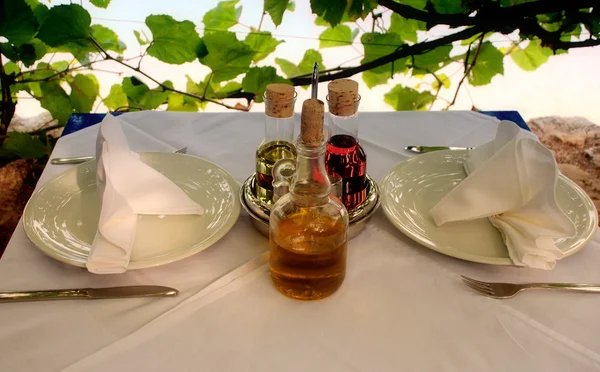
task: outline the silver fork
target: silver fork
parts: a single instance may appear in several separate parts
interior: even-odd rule
[[[490,282],[485,282],[477,280],[461,275],[462,280],[468,287],[481,294],[489,297],[498,298],[511,298],[521,291],[527,289],[539,289],[562,290],[595,293],[600,293],[600,284],[565,283],[528,283],[522,284]]]
[[[51,164],[57,164],[55,165],[64,164],[79,164],[88,161],[93,160],[96,158],[93,156],[86,156],[82,157],[78,157],[58,158],[54,158],[50,160]],[[186,154],[187,152],[187,147],[184,147],[180,149],[173,152],[179,154]]]

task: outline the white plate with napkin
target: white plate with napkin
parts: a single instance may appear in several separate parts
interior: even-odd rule
[[[71,168],[44,185],[33,195],[24,211],[23,224],[28,238],[46,254],[60,261],[85,268],[92,272],[105,274],[120,273],[128,270],[152,267],[176,261],[197,253],[217,242],[231,229],[239,216],[240,208],[237,196],[239,185],[225,170],[203,159],[181,154],[147,152],[138,154],[130,151],[118,119],[107,115],[100,127],[97,153],[99,161],[91,161]]]
[[[598,217],[594,204],[583,190],[559,172],[550,152],[531,134],[520,129],[513,122],[500,122],[495,140],[470,151],[458,150],[438,151],[416,156],[396,165],[381,181],[382,206],[388,219],[409,237],[425,246],[453,257],[475,262],[500,265],[515,265],[551,269],[558,260],[582,249],[598,228]]]

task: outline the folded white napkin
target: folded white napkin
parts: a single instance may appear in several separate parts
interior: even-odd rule
[[[176,185],[166,177],[141,161],[138,154],[130,151],[128,143],[122,129],[120,120],[108,113],[100,126],[97,142],[97,185],[102,204],[98,228],[86,266],[90,272],[101,274],[123,273],[127,270],[133,246],[138,218],[140,214],[156,215],[204,214],[203,208],[193,201]]]
[[[491,223],[500,230],[511,259],[516,265],[551,270],[563,254],[554,244],[555,239],[575,235],[575,226],[559,207],[555,197],[555,189],[559,172],[557,165],[551,152],[539,142],[533,134],[522,130],[515,124],[509,121],[503,121],[499,123],[495,139],[471,151],[464,165],[468,176],[431,209],[430,213],[438,226],[448,222],[475,219],[488,217]]]

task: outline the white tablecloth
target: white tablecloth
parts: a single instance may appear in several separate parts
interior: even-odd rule
[[[182,292],[174,298],[0,304],[0,370],[7,371],[326,371],[583,371],[600,370],[600,322],[596,317],[600,304],[600,295],[533,291],[508,300],[494,300],[477,295],[460,284],[459,274],[490,280],[600,282],[600,239],[598,235],[580,253],[560,261],[552,272],[510,267],[498,267],[460,261],[421,247],[396,230],[379,210],[364,231],[349,243],[347,278],[340,290],[330,298],[314,302],[302,302],[286,298],[272,288],[265,265],[207,295],[194,295],[216,278],[261,254],[268,248],[268,240],[253,229],[249,217],[243,212],[233,229],[218,243],[193,257],[161,267],[112,275],[97,275],[50,259],[30,243],[19,224],[0,262],[0,290],[17,290],[147,284],[174,286]],[[135,151],[168,151],[186,146],[189,153],[219,164],[241,182],[254,170],[254,154],[263,134],[263,115],[240,113],[199,114],[144,112],[121,116],[133,126],[126,131]],[[402,149],[406,144],[475,146],[493,138],[498,120],[472,112],[402,113],[361,113],[360,139],[368,155],[368,173],[378,180],[396,163],[411,155]],[[97,125],[60,138],[52,157],[93,155],[97,129]],[[48,164],[37,187],[67,168]]]

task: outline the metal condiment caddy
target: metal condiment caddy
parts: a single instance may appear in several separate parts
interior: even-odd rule
[[[287,158],[279,161],[273,167],[273,180],[274,192],[269,193],[273,200],[266,201],[264,192],[257,196],[257,190],[262,190],[257,185],[257,172],[247,178],[240,189],[240,201],[242,206],[251,217],[254,227],[265,236],[269,237],[269,220],[270,210],[276,198],[287,191],[287,184],[286,179],[291,180],[294,173],[294,159]],[[348,210],[349,222],[349,238],[353,238],[362,231],[371,217],[380,205],[380,193],[377,183],[366,173],[366,197],[362,203]],[[339,197],[342,191],[341,180],[335,176],[330,175],[330,180],[332,184],[332,194]],[[318,70],[317,64],[315,64],[312,82],[312,97],[317,98]],[[268,120],[273,120],[273,116],[281,117],[280,112],[271,113],[267,110],[266,115]],[[278,174],[275,174],[276,169]]]

